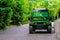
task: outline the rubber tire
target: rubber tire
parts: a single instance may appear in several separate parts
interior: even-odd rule
[[[31,26],[29,26],[29,32],[30,34],[35,33],[35,29]]]
[[[52,32],[52,27],[50,26],[51,27],[47,28],[47,32],[50,33]]]

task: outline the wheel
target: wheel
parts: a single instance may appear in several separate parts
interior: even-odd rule
[[[52,28],[51,26],[48,26],[47,31],[49,33],[53,32],[52,31],[51,32]]]
[[[35,32],[35,28],[34,28],[31,26],[29,26],[29,33],[31,34]]]
[[[32,31],[32,26],[29,26],[29,32],[31,35]]]

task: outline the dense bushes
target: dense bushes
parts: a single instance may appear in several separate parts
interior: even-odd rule
[[[22,22],[22,25],[24,21],[25,23],[27,16],[23,15],[29,12],[27,11],[29,10],[25,10],[28,9],[26,5],[24,2],[26,1],[21,2],[20,0],[0,0],[0,29],[4,29],[5,27],[11,24],[18,25],[20,25]],[[26,7],[24,7],[25,5]],[[26,17],[26,18],[25,19],[25,17]]]
[[[17,2],[11,6],[12,8],[13,13],[12,20],[12,24],[19,25],[20,25],[21,21],[21,17],[23,13],[22,12],[21,6],[19,2]],[[13,5],[14,5],[14,6],[13,7]]]
[[[4,29],[5,27],[11,23],[11,19],[12,15],[13,15],[12,10],[10,6],[11,5],[7,3],[10,3],[4,0],[1,0],[0,3],[0,29]]]

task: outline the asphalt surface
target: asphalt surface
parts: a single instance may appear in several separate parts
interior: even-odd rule
[[[7,29],[3,31],[0,31],[0,40],[59,40],[56,36],[54,32],[54,31],[53,29],[51,34],[44,32],[37,32],[33,34],[29,34],[29,25],[27,24],[23,25],[18,27]]]

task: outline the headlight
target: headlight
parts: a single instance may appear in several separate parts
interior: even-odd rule
[[[44,24],[45,26],[45,23]]]
[[[37,24],[36,22],[35,24]]]
[[[33,18],[33,20],[38,20],[38,18]]]
[[[43,20],[46,20],[46,18],[43,18]]]

